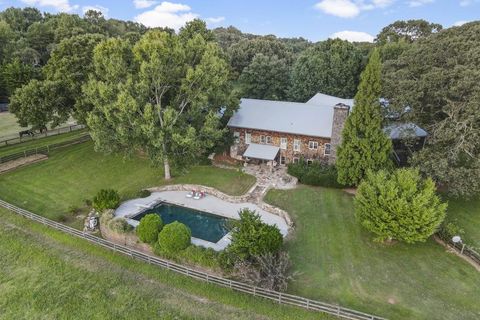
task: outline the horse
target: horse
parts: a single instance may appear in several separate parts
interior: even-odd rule
[[[34,136],[34,132],[32,130],[28,129],[27,130],[21,131],[19,133],[20,138],[21,138],[25,135],[32,137]]]
[[[44,125],[38,125],[40,126],[36,126],[31,129],[31,130],[35,132],[36,131],[37,131],[41,134],[47,131],[47,127]]]

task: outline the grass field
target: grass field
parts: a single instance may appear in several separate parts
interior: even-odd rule
[[[467,200],[450,199],[447,214],[447,219],[455,222],[459,226],[463,229],[464,233],[462,237],[466,243],[470,246],[474,247],[474,249],[480,252],[480,199],[465,201]]]
[[[81,136],[86,134],[86,130],[79,130],[57,135],[46,137],[39,137],[34,140],[24,142],[15,144],[14,145],[0,146],[0,157],[37,148],[53,144],[75,139]]]
[[[22,130],[22,128],[18,125],[16,116],[15,115],[8,112],[0,112],[0,140],[2,140],[2,137],[10,137],[10,136],[18,134],[18,132]]]
[[[0,209],[0,282],[0,319],[7,319],[259,319],[330,319],[330,317],[294,308],[280,306],[272,302],[238,293],[191,279],[157,267],[148,265],[114,253],[32,222]]]
[[[124,160],[121,156],[109,155],[94,152],[92,142],[87,142],[52,152],[47,160],[4,174],[0,175],[0,197],[4,200],[46,216],[53,219],[60,219],[65,213],[73,208],[80,208],[84,206],[84,199],[91,199],[101,188],[112,188],[118,190],[123,198],[130,198],[143,188],[157,186],[165,184],[162,170],[158,168],[152,168],[147,159],[136,158]],[[254,177],[237,171],[217,168],[209,166],[193,167],[188,173],[172,179],[169,183],[193,183],[214,187],[226,193],[233,195],[239,195],[244,193],[256,182]]]
[[[387,245],[372,242],[372,236],[355,221],[352,197],[339,190],[301,186],[297,190],[286,191],[272,190],[267,195],[267,201],[286,209],[292,216],[296,226],[293,240],[288,243],[288,250],[293,261],[294,267],[300,274],[290,288],[293,293],[338,303],[393,319],[480,319],[480,274],[471,266],[451,253],[447,253],[444,248],[432,240],[422,244],[410,245],[399,244]]]

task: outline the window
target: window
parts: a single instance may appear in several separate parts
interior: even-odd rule
[[[296,164],[300,163],[299,162],[299,158],[298,157],[294,157],[293,159],[293,163]]]
[[[327,143],[325,144],[324,155],[330,155],[331,153],[331,144]]]
[[[237,145],[239,143],[240,139],[240,132],[235,131],[234,134],[234,141]]]
[[[281,139],[280,137],[280,149],[286,150],[287,148],[287,142],[288,142],[286,137],[282,137]]]
[[[251,133],[245,133],[245,142],[246,144],[250,144],[251,142]]]
[[[266,140],[265,136],[263,135],[261,135],[260,138],[260,143],[265,144]]]
[[[318,142],[316,141],[309,141],[309,149],[313,150],[317,150],[318,148]]]
[[[300,150],[301,141],[297,139],[294,139],[293,148],[293,150],[299,152]]]
[[[286,163],[286,157],[284,156],[280,156],[280,165],[285,165]]]
[[[313,162],[313,160],[311,159],[307,159],[307,165],[311,165]]]
[[[266,143],[268,144],[272,144],[272,137],[270,136],[266,136]]]

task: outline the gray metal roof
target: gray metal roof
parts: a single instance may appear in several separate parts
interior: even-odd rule
[[[411,138],[427,137],[428,133],[417,125],[413,123],[396,123],[388,125],[384,128],[384,132],[389,135],[392,140],[396,140],[400,139]]]
[[[274,160],[277,155],[279,151],[279,147],[270,145],[255,144],[251,143],[246,150],[243,155],[245,157],[257,159],[268,160]]]
[[[337,98],[321,94],[317,94],[312,100],[317,97],[313,102],[302,103],[292,102],[250,99],[243,98],[237,111],[228,122],[228,126],[233,127],[263,130],[327,138],[331,136],[334,106],[339,103],[343,103],[352,106],[353,100]]]

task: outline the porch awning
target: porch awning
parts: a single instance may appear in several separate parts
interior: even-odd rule
[[[279,151],[279,147],[275,146],[268,145],[256,144],[251,143],[246,150],[243,155],[245,157],[264,160],[274,160],[276,157]]]

